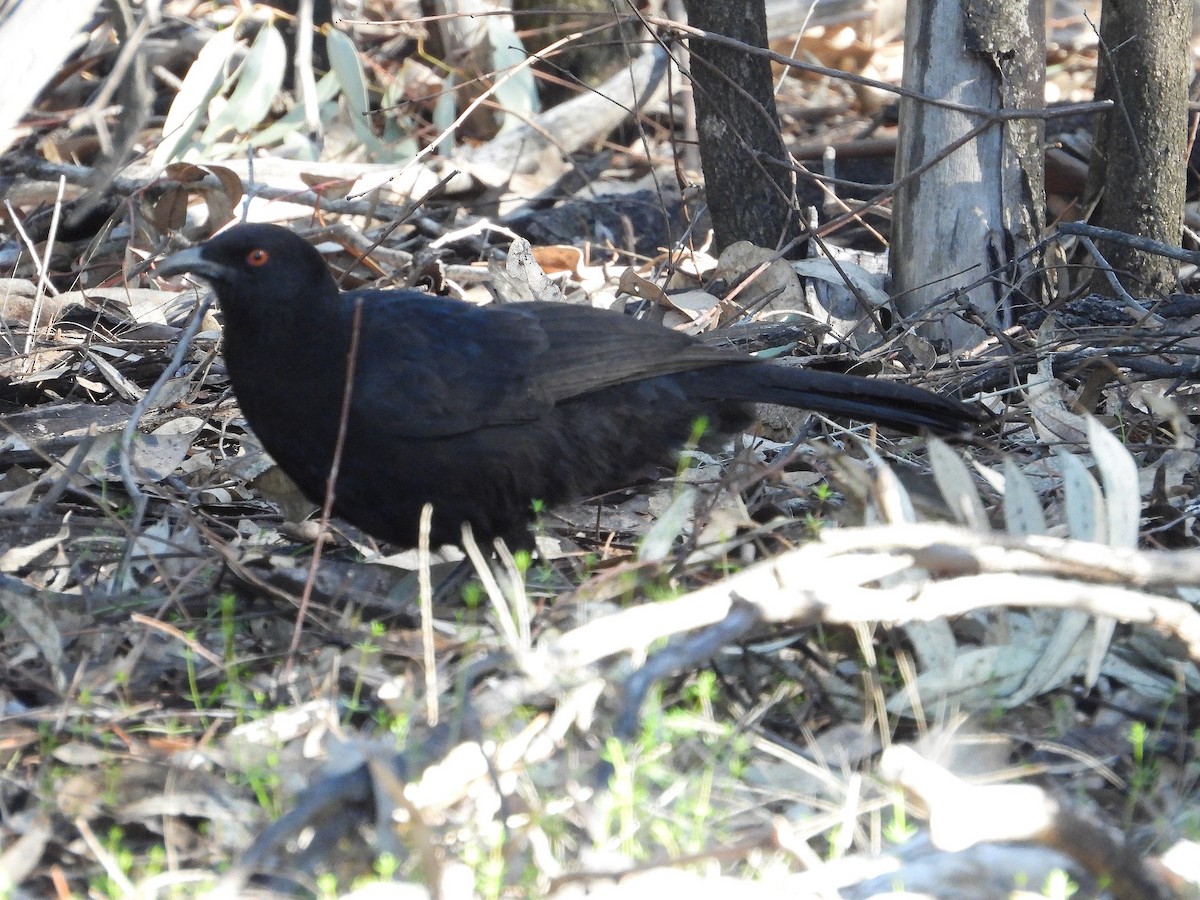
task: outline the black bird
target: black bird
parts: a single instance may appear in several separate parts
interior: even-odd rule
[[[342,409],[355,303],[363,301],[346,439],[335,489],[334,513],[379,539],[410,547],[417,543],[419,513],[425,503],[433,503],[432,545],[460,542],[461,525],[469,522],[482,547],[498,536],[514,547],[529,547],[534,500],[552,504],[626,486],[651,464],[668,463],[702,416],[710,435],[734,434],[753,423],[755,402],[768,402],[918,430],[963,432],[981,415],[959,401],[901,383],[794,368],[707,346],[691,336],[613,312],[569,304],[537,302],[482,307],[410,290],[365,289],[342,293],[319,252],[285,227],[242,224],[157,264],[159,276],[194,273],[212,283],[224,317],[224,354],[232,385],[245,417],[268,452],[314,502],[323,502]]]

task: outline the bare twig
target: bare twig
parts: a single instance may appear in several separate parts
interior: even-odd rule
[[[355,298],[353,308],[350,341],[347,353],[345,372],[345,381],[339,417],[338,429],[330,465],[316,541],[300,603],[284,670],[285,682],[294,664],[299,643],[319,564],[325,535],[328,530],[336,495],[336,486],[347,434],[361,333],[363,300],[360,296]]]
[[[978,533],[949,526],[907,525],[826,531],[819,540],[674,600],[625,610],[579,627],[546,646],[543,650],[578,667],[620,652],[639,651],[658,640],[723,621],[740,599],[755,605],[764,621],[796,624],[928,621],[988,607],[1038,607],[1081,610],[1090,614],[1153,626],[1182,640],[1193,660],[1200,660],[1200,614],[1190,604],[1144,590],[1155,587],[1200,584],[1200,551],[1140,551],[1041,536],[1019,538]],[[895,586],[878,586],[895,583],[902,572],[907,579]]]

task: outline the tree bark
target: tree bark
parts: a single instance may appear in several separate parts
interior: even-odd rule
[[[900,140],[895,168],[899,181],[942,155],[947,147],[984,123],[983,131],[927,170],[905,180],[895,195],[891,266],[898,309],[908,317],[923,316],[922,332],[928,337],[945,338],[952,349],[964,349],[1012,323],[1014,307],[1040,299],[1037,263],[1028,252],[1040,240],[1045,218],[1042,148],[1043,123],[1040,117],[987,122],[983,117],[906,98],[900,102]],[[903,82],[907,88],[929,96],[984,109],[1039,109],[1044,105],[1045,0],[924,0],[908,4]]]
[[[764,159],[789,160],[780,132],[769,61],[737,49],[694,38],[690,42],[692,87],[695,99],[700,155],[717,251],[742,239],[769,248],[776,248],[801,233],[798,204],[794,202],[794,177],[785,166],[764,164]],[[765,0],[684,0],[690,26],[731,37],[755,47],[766,47]]]
[[[1087,196],[1098,203],[1092,218],[1095,224],[1177,246],[1181,240],[1185,189],[1189,63],[1192,5],[1186,0],[1103,0],[1100,34],[1101,48],[1095,98],[1114,100],[1115,108],[1097,117]],[[1176,287],[1176,262],[1122,245],[1098,242],[1098,247],[1128,291],[1140,296],[1168,293]],[[1092,277],[1092,290],[1111,295],[1114,290],[1102,272]]]

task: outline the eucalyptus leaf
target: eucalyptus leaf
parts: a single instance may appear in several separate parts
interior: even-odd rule
[[[223,83],[225,70],[236,45],[236,29],[231,26],[217,33],[206,43],[187,72],[166,116],[162,131],[163,139],[155,151],[152,162],[155,167],[160,167],[182,156],[184,151],[192,142],[192,136],[202,117],[206,114],[208,105]]]
[[[1121,442],[1095,418],[1088,416],[1087,423],[1089,442],[1101,478],[1108,521],[1107,543],[1116,547],[1135,548],[1137,544],[1141,509],[1140,486],[1137,463]]]
[[[943,497],[958,522],[976,531],[985,533],[990,529],[985,508],[969,470],[958,454],[943,441],[932,436],[929,441],[929,459],[935,480]]]
[[[696,490],[691,487],[685,487],[676,494],[668,508],[651,527],[643,538],[639,546],[638,559],[645,562],[660,562],[669,556],[675,544],[676,539],[683,533],[696,502]]]
[[[372,154],[378,157],[386,157],[390,155],[387,149],[373,132],[368,121],[369,110],[366,80],[356,47],[350,38],[342,32],[330,28],[327,32],[327,48],[332,72],[341,88],[350,116],[350,124],[355,134]]]
[[[946,707],[972,709],[997,705],[1007,708],[1009,695],[1019,688],[1027,673],[1036,662],[1043,647],[1032,642],[962,649],[949,666],[922,672],[914,683],[925,709]],[[911,684],[907,684],[888,698],[886,706],[893,713],[906,714],[912,709]]]
[[[268,115],[283,83],[287,56],[284,40],[276,28],[268,24],[261,28],[245,59],[235,75],[236,85],[221,112],[213,118],[201,138],[201,144],[205,146],[216,141],[227,132],[246,133],[262,122]]]
[[[1014,535],[1043,535],[1048,530],[1037,492],[1030,480],[1020,469],[1012,458],[1006,456],[1004,462],[1004,513],[1007,533]]]
[[[437,148],[437,152],[443,152],[452,149],[451,130],[457,115],[456,86],[458,78],[453,71],[446,78],[443,90],[435,103],[432,115],[432,123],[439,137],[433,143],[433,147]],[[440,146],[445,143],[445,147]]]
[[[305,125],[305,113],[302,106],[296,106],[275,121],[251,135],[248,142],[252,147],[270,146],[279,143]],[[325,110],[325,105],[337,95],[338,83],[333,73],[327,73],[317,82],[316,89],[317,100]]]
[[[882,306],[890,302],[890,298],[882,286],[883,276],[871,272],[860,266],[847,260],[839,260],[837,267],[829,259],[817,257],[794,261],[788,265],[801,277],[817,279],[842,288],[848,280],[862,297],[875,306]]]
[[[528,52],[507,19],[492,18],[487,20],[489,42],[492,48],[492,66],[499,83],[493,95],[502,112],[501,132],[526,124],[540,109],[535,79],[531,67],[526,66],[518,71],[513,70],[527,60]]]
[[[1094,417],[1087,415],[1087,428],[1090,447],[1100,473],[1107,519],[1107,533],[1101,536],[1112,547],[1137,548],[1141,510],[1141,497],[1137,463],[1123,444]],[[1095,620],[1093,641],[1083,682],[1090,688],[1096,683],[1108,654],[1116,622],[1112,618],[1100,617]]]
[[[1096,542],[1105,540],[1108,530],[1103,494],[1099,485],[1078,456],[1062,450],[1057,456],[1063,477],[1065,515],[1070,538],[1077,540]]]

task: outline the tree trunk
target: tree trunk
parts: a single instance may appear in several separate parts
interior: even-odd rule
[[[698,140],[708,202],[717,250],[744,239],[773,249],[800,233],[800,214],[793,199],[794,180],[790,171],[782,166],[764,165],[763,156],[782,161],[789,160],[779,129],[769,61],[737,49],[694,38],[690,41],[692,87],[696,105]],[[766,47],[765,0],[684,0],[690,26],[731,37],[755,47]]]
[[[907,317],[922,316],[925,336],[946,338],[952,349],[964,349],[1011,323],[1015,305],[1040,299],[1037,263],[1027,252],[1040,240],[1045,218],[1041,118],[997,121],[928,170],[906,181],[895,195],[891,265],[898,306]],[[929,96],[988,110],[1040,109],[1044,104],[1045,0],[922,0],[908,5],[903,86]],[[930,162],[984,121],[978,116],[903,97],[900,104],[900,141],[895,169],[898,181]]]
[[[1088,183],[1088,198],[1100,200],[1092,217],[1095,224],[1177,246],[1181,240],[1185,185],[1191,4],[1185,0],[1104,0],[1100,31],[1101,50],[1095,97],[1114,100],[1115,108],[1097,118]],[[1176,287],[1176,262],[1122,245],[1098,242],[1098,247],[1128,290],[1138,296],[1167,293]],[[1102,273],[1092,278],[1092,289],[1109,295],[1114,291]]]

